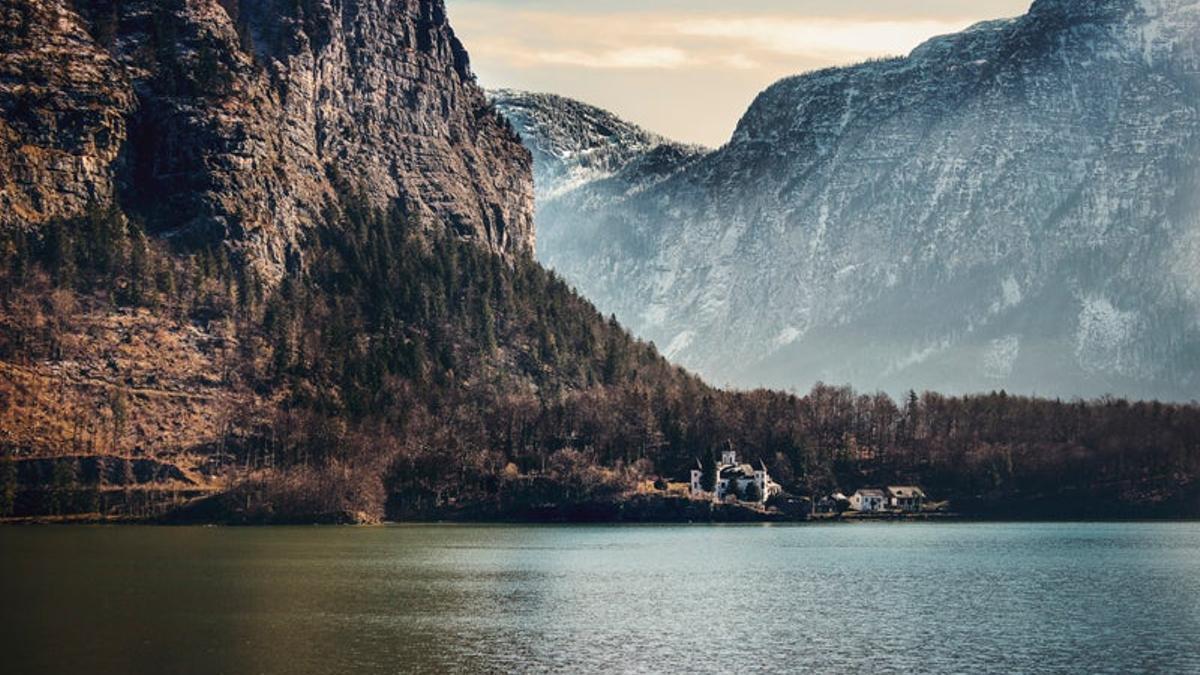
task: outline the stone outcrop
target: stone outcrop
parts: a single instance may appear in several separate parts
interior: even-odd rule
[[[0,13],[5,29],[0,42],[0,179],[0,226],[31,227],[115,200],[131,215],[141,216],[156,233],[200,246],[224,242],[272,277],[303,255],[299,243],[306,228],[341,207],[338,196],[353,193],[379,209],[394,205],[503,254],[524,254],[533,250],[531,162],[528,152],[492,109],[470,71],[468,56],[449,26],[442,0],[263,0],[1,0]]]

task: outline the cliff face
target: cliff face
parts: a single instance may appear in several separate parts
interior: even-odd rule
[[[546,241],[538,254],[584,293],[682,363],[720,382],[804,388],[818,379],[898,392],[910,387],[960,391],[999,389],[1067,395],[1120,394],[1188,399],[1200,382],[1200,110],[1200,4],[1192,0],[1041,0],[1022,18],[984,23],[959,34],[935,38],[905,57],[816,72],[779,82],[757,97],[728,145],[682,168],[649,189],[613,197],[599,185],[584,185],[539,207],[540,228],[573,234]]]
[[[335,188],[354,191],[379,208],[395,203],[500,253],[527,253],[534,247],[529,153],[493,112],[471,74],[466,54],[448,24],[442,0],[287,1],[187,0],[140,1],[86,0],[4,0],[0,8],[5,28],[0,47],[0,103],[5,126],[0,128],[0,197],[5,207],[0,225],[25,227],[81,213],[89,205],[117,200],[130,214],[142,216],[161,234],[204,245],[226,242],[271,276],[300,254],[296,244],[305,227],[337,207]]]
[[[82,212],[90,201],[112,201],[115,192],[112,168],[120,153],[127,134],[126,119],[136,105],[131,83],[107,52],[100,48],[73,14],[58,3],[6,1],[0,6],[0,222],[5,226],[38,224],[50,218],[71,216]]]

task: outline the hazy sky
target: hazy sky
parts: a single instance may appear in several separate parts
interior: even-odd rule
[[[779,78],[830,65],[854,63],[871,57],[904,54],[929,37],[959,30],[980,20],[1023,14],[1032,0],[526,0],[447,0],[451,21],[472,56],[473,66],[484,87],[509,87],[558,93],[596,104],[675,139],[718,146],[729,138],[738,120],[758,92]]]

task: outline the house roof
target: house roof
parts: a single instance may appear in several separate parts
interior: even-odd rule
[[[925,494],[921,488],[913,486],[889,486],[887,489],[888,494],[897,498],[912,498],[925,497]]]
[[[738,465],[726,465],[721,467],[719,472],[720,478],[749,477],[754,477],[755,471],[752,466],[748,464],[742,464]]]
[[[885,494],[883,490],[879,489],[867,488],[869,489],[860,489],[855,493],[861,497],[873,497],[884,498]]]

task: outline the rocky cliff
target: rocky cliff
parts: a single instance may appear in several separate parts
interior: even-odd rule
[[[442,0],[369,0],[347,3],[330,0],[240,2],[236,0],[4,0],[0,5],[0,227],[33,227],[115,202],[159,234],[204,246],[225,242],[271,276],[300,254],[297,244],[306,227],[338,208],[337,194],[352,191],[379,208],[395,204],[501,253],[529,253],[534,245],[529,154],[495,114],[472,76],[466,53],[450,28]]]
[[[720,382],[802,388],[820,379],[894,391],[927,387],[951,391],[1000,389],[1064,395],[1118,394],[1189,399],[1200,390],[1200,11],[1196,0],[1038,0],[1025,17],[983,23],[962,33],[933,39],[907,56],[807,74],[779,82],[758,97],[725,147],[673,169],[648,189],[613,195],[601,183],[583,184],[539,207],[539,229],[567,233],[542,245],[541,259],[676,360]]]

